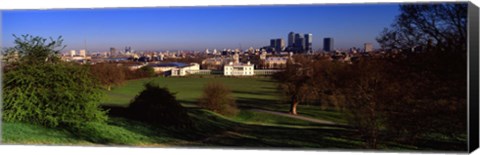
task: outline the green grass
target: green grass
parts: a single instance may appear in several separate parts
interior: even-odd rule
[[[2,143],[13,144],[58,144],[67,145],[71,144],[84,145],[92,145],[92,143],[85,140],[75,138],[75,136],[67,131],[60,129],[53,129],[40,126],[23,123],[16,123],[2,122]]]
[[[265,125],[277,125],[306,126],[313,126],[317,125],[316,123],[312,123],[312,122],[295,119],[283,116],[280,116],[272,114],[247,110],[241,110],[237,116],[232,119],[239,122],[247,123]]]
[[[135,80],[130,81],[118,87],[113,88],[111,91],[105,91],[107,94],[103,100],[103,105],[109,105],[127,107],[132,99],[143,90],[143,84],[152,81],[156,82],[163,86],[167,87],[171,91],[176,93],[176,98],[185,106],[195,105],[198,99],[202,94],[203,87],[206,83],[214,81],[223,83],[231,89],[236,100],[237,105],[242,108],[252,108],[259,109],[282,112],[288,112],[290,105],[285,103],[282,100],[281,95],[277,88],[277,83],[268,78],[230,78],[224,77],[202,78],[155,78]],[[300,104],[298,107],[298,111],[300,115],[346,124],[347,122],[343,114],[335,111],[322,110],[319,106],[307,105]]]
[[[318,124],[293,118],[252,110],[257,109],[281,112],[288,112],[290,105],[283,102],[277,90],[277,84],[268,78],[236,78],[212,77],[210,78],[154,78],[129,81],[123,85],[114,88],[110,91],[106,91],[106,95],[103,99],[103,105],[123,107],[127,107],[130,102],[137,94],[143,90],[143,84],[149,81],[155,81],[175,92],[177,98],[187,109],[189,115],[194,123],[192,129],[174,129],[150,125],[118,116],[110,116],[107,124],[100,124],[88,123],[83,127],[76,130],[69,130],[46,128],[40,126],[21,123],[14,123],[4,122],[2,127],[3,131],[3,142],[9,144],[26,144],[101,145],[156,146],[225,146],[263,148],[267,147],[282,148],[327,148],[350,149],[360,149],[364,147],[362,140],[354,130],[347,128]],[[235,117],[226,117],[195,106],[197,100],[201,95],[203,86],[210,81],[222,82],[231,88],[241,112]],[[298,111],[300,115],[335,122],[341,124],[348,123],[341,112],[331,110],[322,110],[319,106],[299,104]],[[413,150],[418,149],[445,149],[434,145],[419,147],[387,141],[379,144],[381,149]],[[463,144],[454,144],[461,147]]]
[[[128,82],[118,87],[113,88],[111,91],[106,91],[107,95],[103,101],[105,104],[114,105],[127,106],[133,97],[143,90],[143,84],[152,81],[156,82],[163,86],[167,87],[171,91],[176,93],[177,100],[183,103],[194,103],[201,96],[204,85],[210,82],[221,82],[230,87],[238,101],[251,101],[255,100],[260,101],[264,101],[270,103],[274,103],[278,101],[279,96],[276,87],[276,83],[267,78],[229,78],[220,77],[216,78],[157,78],[134,80]],[[262,102],[258,102],[258,104],[262,104]]]

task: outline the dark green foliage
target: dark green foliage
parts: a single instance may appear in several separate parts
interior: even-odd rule
[[[237,114],[238,110],[235,103],[235,99],[234,99],[230,90],[230,89],[221,83],[212,82],[210,83],[209,83],[204,87],[203,94],[199,101],[200,106],[213,111],[220,114],[232,116]]]
[[[125,73],[122,67],[118,66],[117,64],[109,63],[100,63],[98,64],[92,65],[90,66],[90,70],[95,79],[101,83],[107,90],[110,90],[112,86],[114,86],[122,84],[125,80]]]
[[[400,5],[400,13],[390,28],[384,30],[377,39],[381,46],[386,49],[408,49],[414,47],[423,47],[413,53],[404,52],[399,54],[405,59],[392,59],[395,68],[390,68],[388,74],[392,76],[389,80],[397,85],[395,100],[389,101],[386,110],[387,121],[386,125],[390,132],[395,133],[407,141],[412,142],[417,138],[435,133],[440,133],[446,136],[454,137],[466,135],[467,127],[467,48],[467,21],[468,3],[436,3],[434,4],[410,4]]]
[[[156,75],[155,71],[154,71],[153,67],[149,66],[146,66],[142,67],[140,69],[132,70],[127,67],[124,68],[125,76],[126,80],[129,80],[138,79],[152,77]]]
[[[132,118],[136,120],[150,123],[161,126],[178,127],[190,127],[191,123],[190,119],[186,111],[180,104],[176,99],[173,93],[172,93],[166,88],[159,87],[158,85],[150,82],[150,83],[145,84],[145,89],[140,94],[135,97],[131,103],[128,108],[128,117]]]
[[[57,62],[61,60],[58,55],[59,51],[66,46],[62,45],[63,40],[60,35],[56,40],[50,37],[50,43],[46,43],[47,39],[37,36],[25,35],[21,35],[21,38],[14,35],[15,39],[14,42],[16,46],[7,50],[11,53],[3,53],[10,56],[12,51],[18,56],[20,61],[27,63],[38,63]]]
[[[43,125],[50,127],[55,127],[61,125],[76,126],[86,122],[102,122],[107,119],[105,113],[99,109],[98,104],[102,94],[98,88],[98,84],[92,79],[88,68],[74,64],[58,63],[59,64],[44,63],[40,64],[19,64],[4,74],[3,93],[3,120],[10,122],[17,121]]]
[[[153,67],[146,65],[148,66],[144,66],[139,69],[141,73],[142,72],[145,76],[149,77],[151,77],[155,76],[155,72]]]

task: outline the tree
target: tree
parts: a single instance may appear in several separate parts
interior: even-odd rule
[[[398,94],[397,91],[400,85],[394,81],[392,81],[392,77],[389,71],[392,67],[389,62],[379,58],[373,58],[371,59],[364,59],[342,69],[346,72],[344,75],[350,77],[340,81],[338,81],[343,83],[337,85],[340,92],[345,95],[345,101],[344,105],[346,109],[349,122],[357,128],[365,141],[367,148],[376,149],[377,147],[380,129],[384,124],[385,110],[389,103],[396,99]]]
[[[61,61],[58,55],[61,50],[67,46],[62,45],[63,41],[62,37],[60,36],[56,39],[50,38],[50,42],[47,44],[47,39],[37,36],[33,36],[28,34],[26,35],[21,35],[21,37],[16,37],[18,36],[14,35],[15,41],[14,39],[15,46],[5,51],[9,52],[3,54],[9,54],[13,51],[19,57],[20,61],[24,61],[26,63],[46,63],[48,62],[53,63]]]
[[[148,66],[144,66],[139,69],[139,70],[142,75],[143,76],[147,77],[151,77],[155,76],[156,73],[155,72],[154,68],[150,66],[146,65]]]
[[[467,17],[467,3],[439,3],[435,4],[410,4],[400,5],[401,14],[397,17],[395,22],[390,29],[386,28],[377,39],[383,48],[389,49],[404,48],[411,48],[417,46],[435,46],[436,50],[443,51],[457,50],[462,51],[466,51]]]
[[[107,118],[104,111],[100,110],[99,103],[103,93],[98,88],[99,85],[95,82],[86,67],[75,64],[60,63],[58,64],[46,64],[19,64],[16,68],[5,73],[3,79],[3,120],[10,122],[18,121],[42,125],[49,127],[56,127],[61,125],[72,126],[81,126],[82,123],[89,122],[103,122]]]
[[[180,104],[176,99],[175,95],[166,88],[162,88],[157,84],[150,82],[145,85],[145,89],[138,95],[134,99],[130,104],[128,108],[129,117],[137,120],[161,126],[167,126],[181,128],[190,127],[192,123],[185,109]]]
[[[285,70],[278,72],[273,75],[273,78],[279,82],[279,87],[285,95],[289,98],[290,106],[290,111],[289,109],[290,114],[297,115],[297,107],[299,103],[305,101],[310,97],[312,97],[316,93],[313,88],[309,84],[313,78],[313,70],[311,67],[311,62],[308,58],[301,56],[297,56],[294,61],[288,61]]]
[[[228,116],[235,115],[238,111],[235,102],[235,100],[229,88],[224,85],[225,84],[214,82],[210,82],[205,85],[203,90],[203,94],[199,100],[199,106],[210,110],[214,112],[219,113],[223,115],[230,115]]]
[[[62,62],[57,56],[58,52],[57,47],[61,47],[62,40],[60,36],[56,41],[52,39],[48,44],[44,38],[27,35],[22,35],[22,38],[16,37],[15,46],[12,50],[18,52],[18,61],[9,65],[9,69],[5,70],[3,77],[3,89],[2,93],[3,97],[2,117],[4,121],[12,122],[17,121],[43,125],[50,127],[65,126],[72,127],[76,127],[80,126],[86,122],[104,122],[107,118],[104,111],[99,108],[99,102],[103,93],[99,89],[99,84],[95,81],[87,68],[81,65]]]
[[[392,100],[386,110],[386,124],[390,131],[399,134],[410,142],[419,137],[434,133],[440,133],[451,137],[466,134],[466,126],[467,62],[466,57],[467,31],[467,3],[438,3],[434,4],[409,4],[400,6],[401,13],[396,19],[391,28],[385,29],[376,40],[386,49],[421,47],[420,53],[400,53],[406,57],[390,60],[396,66],[390,70],[389,74],[394,75],[391,81],[402,85],[397,91],[396,100]]]
[[[112,86],[121,84],[125,81],[126,77],[124,70],[122,67],[117,65],[118,64],[106,63],[98,63],[100,64],[91,65],[90,68],[92,74],[107,90],[111,90]]]

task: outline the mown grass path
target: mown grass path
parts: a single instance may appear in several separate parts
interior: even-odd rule
[[[258,109],[251,109],[251,110],[259,112],[267,113],[282,116],[292,118],[300,120],[312,122],[322,124],[330,125],[334,125],[338,124],[330,121],[326,121],[326,120],[312,118],[298,115],[294,115],[287,113],[278,112],[274,111],[270,111]]]

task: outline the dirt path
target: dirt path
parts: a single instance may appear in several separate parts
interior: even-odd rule
[[[303,116],[288,114],[290,113],[286,113],[271,111],[259,109],[250,109],[253,111],[262,112],[276,115],[288,117],[301,120],[317,123],[322,124],[333,125],[337,125],[336,123],[329,121],[313,118]]]

